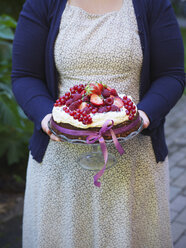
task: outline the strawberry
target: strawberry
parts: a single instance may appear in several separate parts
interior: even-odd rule
[[[100,92],[102,92],[104,85],[103,86],[102,82],[97,82],[97,87],[99,88]]]
[[[83,90],[81,91],[81,95],[83,95],[87,92],[84,90]]]
[[[86,94],[89,95],[95,94],[100,95],[101,95],[101,91],[99,87],[95,84],[91,83],[89,83],[85,88]]]
[[[78,109],[82,110],[86,107],[88,106],[86,102],[82,102],[78,108]]]
[[[106,86],[107,90],[111,91],[111,89],[108,85],[107,88]]]
[[[102,103],[104,103],[102,98],[98,95],[96,94],[92,94],[90,100],[91,103],[95,106],[100,106],[104,104]]]
[[[121,108],[124,106],[123,100],[119,97],[114,97],[114,103],[113,104],[118,107]]]

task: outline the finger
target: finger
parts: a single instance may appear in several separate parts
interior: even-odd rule
[[[53,134],[51,134],[50,137],[51,140],[56,141],[60,141],[60,139],[56,136]]]

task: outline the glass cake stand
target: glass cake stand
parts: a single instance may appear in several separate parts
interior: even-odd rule
[[[83,168],[87,170],[95,171],[99,171],[103,168],[104,162],[105,164],[104,159],[99,142],[100,141],[98,141],[93,144],[86,144],[86,140],[76,139],[70,139],[65,136],[61,134],[60,135],[58,134],[53,130],[49,120],[48,125],[50,131],[62,141],[67,142],[74,144],[80,145],[89,145],[92,147],[92,151],[88,153],[84,153],[79,156],[77,160],[78,164]],[[133,138],[140,133],[143,129],[143,121],[141,118],[141,123],[139,129],[129,134],[128,136],[124,137],[118,137],[117,139],[121,144],[121,142],[125,142]],[[106,169],[108,169],[115,165],[117,162],[115,155],[111,153],[108,153],[108,158],[106,166]],[[110,140],[105,140],[106,145],[114,144],[112,139]],[[83,151],[83,146],[82,149]]]

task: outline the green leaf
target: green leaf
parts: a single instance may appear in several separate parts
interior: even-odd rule
[[[8,27],[7,27],[4,25],[0,25],[0,37],[1,39],[12,40],[14,39],[14,34],[12,30]]]
[[[10,99],[14,98],[13,97],[13,95],[10,85],[5,84],[0,82],[0,92],[1,96],[3,94],[5,95]]]
[[[7,15],[1,15],[0,18],[0,25],[4,25],[8,27],[15,28],[16,28],[17,22],[11,17]]]

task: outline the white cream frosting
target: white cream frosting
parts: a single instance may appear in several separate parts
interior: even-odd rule
[[[92,123],[87,125],[85,125],[81,122],[76,119],[76,120],[62,109],[65,106],[56,106],[58,107],[54,107],[52,113],[54,121],[58,123],[64,123],[69,124],[78,128],[86,129],[92,127],[102,127],[106,120],[112,120],[114,121],[114,125],[116,125],[128,120],[128,115],[126,115],[126,110],[124,106],[120,109],[122,110],[118,112],[110,112],[91,114],[93,113],[90,114],[92,118]],[[132,99],[129,95],[128,98]],[[136,109],[137,111],[137,106]]]

